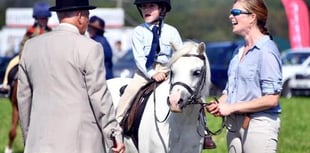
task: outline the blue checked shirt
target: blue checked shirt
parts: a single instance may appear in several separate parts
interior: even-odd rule
[[[247,101],[261,97],[265,95],[274,94],[279,94],[282,89],[282,66],[280,53],[277,48],[275,44],[270,38],[269,36],[265,36],[259,40],[246,54],[242,61],[240,61],[244,48],[242,47],[237,50],[238,51],[232,59],[229,66],[228,73],[228,81],[224,90],[223,93],[228,95],[227,103],[235,103],[243,101]],[[280,104],[278,106],[265,111],[269,113],[277,113],[281,112]]]

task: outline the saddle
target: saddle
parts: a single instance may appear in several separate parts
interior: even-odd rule
[[[138,147],[138,131],[142,116],[147,102],[151,94],[156,88],[158,85],[159,84],[154,81],[152,81],[141,87],[141,88],[137,94],[135,96],[132,102],[130,107],[126,113],[124,117],[120,123],[120,125],[123,129],[124,135],[127,136],[131,137],[137,149]],[[125,87],[122,87],[124,88],[120,90],[124,90]]]

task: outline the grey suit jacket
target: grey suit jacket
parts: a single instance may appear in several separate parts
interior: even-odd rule
[[[118,142],[123,142],[120,128],[115,118],[115,113],[112,99],[105,80],[105,71],[103,61],[103,49],[100,44],[86,37],[79,34],[78,29],[67,24],[60,24],[54,31],[41,35],[31,39],[25,44],[19,67],[18,78],[18,101],[19,113],[25,145],[25,153],[104,153],[104,143],[111,147],[113,143],[109,138],[114,130]],[[104,138],[100,132],[103,131]]]

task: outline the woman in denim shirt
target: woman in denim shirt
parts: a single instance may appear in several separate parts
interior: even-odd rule
[[[235,54],[230,63],[228,71],[228,81],[221,97],[219,98],[218,103],[212,101],[212,104],[207,107],[207,111],[216,116],[226,116],[225,124],[227,128],[227,145],[229,153],[261,153],[263,152],[272,153],[277,151],[278,136],[280,127],[280,120],[279,115],[281,111],[279,103],[280,93],[282,89],[282,75],[280,53],[278,49],[266,27],[268,11],[266,6],[263,0],[235,0],[229,17],[232,23],[234,33],[243,37],[245,41],[245,45],[237,49]]]

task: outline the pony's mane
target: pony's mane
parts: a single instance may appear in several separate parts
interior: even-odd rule
[[[184,42],[182,46],[174,46],[176,47],[173,55],[168,64],[169,67],[174,63],[182,56],[189,53],[193,50],[197,50],[198,44],[196,42],[192,41],[188,41]]]

